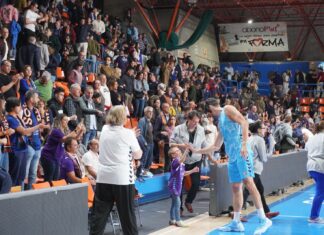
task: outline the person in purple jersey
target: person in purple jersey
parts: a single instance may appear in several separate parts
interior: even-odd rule
[[[168,184],[168,188],[171,195],[172,201],[170,213],[170,220],[169,224],[171,225],[175,225],[178,227],[185,227],[185,224],[181,221],[180,214],[180,194],[181,196],[182,185],[183,179],[185,175],[189,175],[196,172],[199,172],[199,168],[197,166],[190,170],[189,171],[185,171],[185,166],[184,162],[188,153],[188,149],[187,148],[181,157],[181,152],[179,148],[177,147],[171,147],[168,153],[170,157],[171,158],[172,158],[171,168],[171,172]]]
[[[80,123],[75,130],[69,133],[68,128],[68,124],[69,120],[75,119],[77,117],[68,117],[64,114],[59,114],[54,120],[53,128],[47,139],[45,144],[41,152],[41,164],[44,170],[44,180],[49,181],[58,180],[60,175],[59,169],[61,168],[59,164],[64,154],[64,149],[63,144],[64,140],[70,137],[76,138],[83,133],[83,129]]]

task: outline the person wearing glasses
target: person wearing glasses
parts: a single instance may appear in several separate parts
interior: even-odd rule
[[[266,217],[262,204],[260,195],[254,182],[253,153],[247,142],[248,140],[248,122],[238,110],[233,105],[220,106],[220,99],[210,98],[206,100],[205,106],[205,110],[217,117],[218,117],[218,124],[219,132],[213,145],[204,149],[197,150],[192,148],[190,150],[194,153],[207,154],[213,151],[218,151],[224,142],[225,146],[225,150],[227,155],[229,156],[228,171],[229,180],[232,187],[234,215],[233,220],[228,224],[219,228],[220,231],[229,232],[242,232],[245,230],[240,218],[240,214],[243,204],[243,192],[242,187],[244,182],[252,197],[257,210],[258,217],[260,218],[260,226],[255,230],[254,234],[257,235],[264,233],[272,226],[272,221]]]

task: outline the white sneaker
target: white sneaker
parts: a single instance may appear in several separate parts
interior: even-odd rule
[[[323,224],[324,224],[324,218],[318,218],[320,217],[313,219],[308,219],[309,224],[310,223]]]
[[[181,221],[176,221],[175,225],[178,227],[188,227],[188,225],[184,224],[184,222],[180,220]]]
[[[149,171],[144,171],[142,175],[144,177],[152,178],[153,176],[153,174]]]
[[[254,235],[260,235],[264,233],[268,230],[268,228],[272,226],[272,221],[270,219],[266,218],[265,219],[261,219],[260,222],[260,226],[255,230]]]
[[[176,224],[176,220],[170,220],[169,223],[169,225],[175,225]]]
[[[239,221],[239,222],[232,220],[230,223],[222,227],[218,228],[218,230],[225,232],[244,232],[245,230],[243,225],[242,222]]]

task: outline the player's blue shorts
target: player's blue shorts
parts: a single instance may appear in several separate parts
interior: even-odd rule
[[[239,183],[243,181],[245,179],[249,177],[255,178],[254,177],[254,172],[253,159],[251,155],[251,154],[248,155],[250,156],[246,159],[240,156],[237,156],[236,161],[230,162],[229,161],[228,168],[228,175],[230,183]]]

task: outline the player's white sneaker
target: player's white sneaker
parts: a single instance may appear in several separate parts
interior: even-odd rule
[[[272,226],[272,221],[270,219],[266,218],[264,219],[260,219],[260,223],[259,227],[255,230],[254,235],[260,235],[264,233],[268,230],[268,228]]]
[[[222,227],[218,228],[218,230],[225,232],[244,232],[244,230],[245,230],[243,225],[242,222],[239,222],[232,220],[230,223]]]
[[[311,223],[324,224],[324,218],[319,218],[311,219],[312,218],[308,219],[308,222]]]

